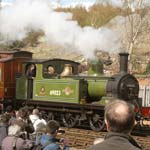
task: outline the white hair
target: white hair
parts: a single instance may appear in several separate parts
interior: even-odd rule
[[[14,124],[14,125],[9,126],[8,131],[8,135],[19,135],[21,131],[21,127],[18,125]]]

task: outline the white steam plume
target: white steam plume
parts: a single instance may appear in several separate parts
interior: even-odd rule
[[[93,56],[95,50],[99,50],[112,51],[119,49],[120,44],[119,39],[115,32],[107,28],[95,29],[91,27],[86,27],[82,28],[78,25],[76,21],[71,21],[72,15],[71,13],[67,13],[57,12],[53,11],[50,6],[50,2],[47,0],[16,0],[12,6],[4,7],[0,12],[0,33],[3,38],[3,41],[7,42],[11,42],[17,40],[21,40],[26,37],[29,31],[34,30],[36,31],[41,30],[45,33],[46,38],[48,42],[60,44],[64,46],[68,46],[82,52],[87,58]]]

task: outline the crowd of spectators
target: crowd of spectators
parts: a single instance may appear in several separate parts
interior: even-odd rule
[[[67,138],[59,139],[56,137],[59,132],[60,126],[58,122],[54,120],[50,120],[48,121],[43,118],[41,112],[37,109],[33,109],[31,113],[27,107],[20,108],[19,110],[15,111],[10,107],[6,108],[6,112],[0,115],[0,150],[35,150],[39,146],[43,148],[43,150],[69,150],[69,142]],[[136,141],[132,138],[130,134],[134,126],[135,122],[134,106],[124,101],[118,100],[114,100],[107,104],[105,108],[105,121],[108,132],[104,138],[98,138],[93,141],[93,145],[87,149],[90,150],[128,150],[140,150],[141,148]]]
[[[9,106],[6,110],[6,112],[0,115],[0,150],[37,150],[39,145],[43,150],[61,150],[59,149],[68,150],[69,148],[68,144],[68,140],[67,138],[61,139],[57,139],[56,137],[60,127],[58,122],[53,120],[48,121],[43,118],[41,112],[37,109],[32,109],[34,110],[30,113],[29,109],[26,107],[20,108],[19,110],[15,111]]]

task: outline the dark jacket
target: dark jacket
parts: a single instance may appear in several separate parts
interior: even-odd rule
[[[7,136],[7,138],[6,136],[2,142],[2,150],[13,150],[13,144],[15,139],[15,144],[16,150],[29,150],[32,146],[32,144],[33,146],[32,141],[28,140],[25,140],[19,137],[11,136]]]
[[[103,142],[97,144],[90,147],[88,150],[140,150],[141,148],[136,142],[133,138],[125,134],[119,133],[108,132]]]
[[[7,136],[8,132],[8,125],[4,123],[0,122],[0,147],[2,143],[2,140]]]

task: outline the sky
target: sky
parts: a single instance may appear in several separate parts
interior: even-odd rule
[[[64,7],[66,7],[72,5],[70,6],[75,6],[79,4],[83,4],[83,2],[85,7],[86,7],[90,6],[94,4],[96,0],[48,0],[53,3],[54,3],[59,1],[61,6]],[[1,0],[2,2],[6,4],[12,3],[16,0]]]
[[[2,2],[10,2],[10,3],[14,1],[15,0],[2,0]]]
[[[69,3],[78,2],[80,3],[80,2],[93,2],[94,3],[96,0],[60,0],[61,4],[64,4],[64,5]],[[14,0],[2,0],[2,2],[13,2]],[[53,1],[57,1],[57,0],[53,0]],[[51,0],[52,1],[52,0]]]
[[[62,6],[75,5],[80,4],[82,4],[85,3],[83,4],[87,6],[93,4],[97,1],[95,0],[50,0],[48,1],[55,2],[59,1]],[[114,2],[112,3],[116,6],[120,6],[122,2],[122,0],[106,0],[112,2]],[[11,3],[16,0],[2,0],[2,2],[9,3]]]
[[[96,2],[96,0],[50,0],[48,1],[55,2],[59,1],[62,6],[66,6],[74,4],[73,5],[84,3],[85,5],[87,2],[87,6],[88,5],[92,4]],[[122,6],[122,0],[106,0],[110,2],[115,6]],[[16,0],[1,0],[2,2],[7,3],[11,3]],[[150,2],[150,0],[145,0],[145,1],[148,5]],[[98,1],[103,1],[104,3],[104,0],[100,0]]]

